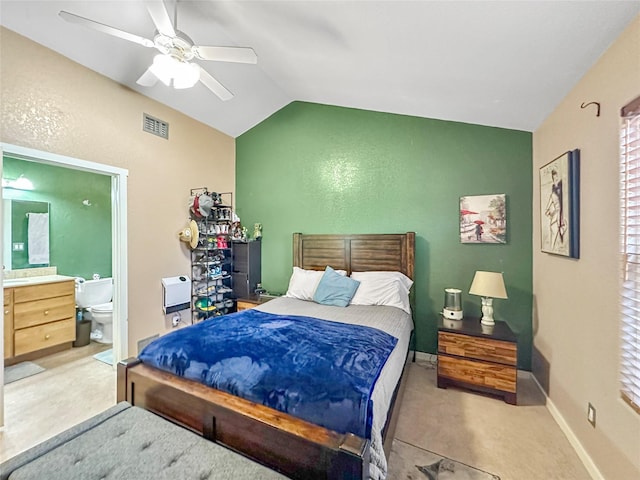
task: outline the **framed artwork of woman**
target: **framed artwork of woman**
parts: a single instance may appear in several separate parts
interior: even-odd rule
[[[543,252],[575,258],[579,258],[579,150],[575,149],[564,153],[540,168],[540,194],[541,248]]]

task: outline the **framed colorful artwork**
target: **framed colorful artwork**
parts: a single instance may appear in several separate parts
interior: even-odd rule
[[[540,168],[540,208],[541,248],[542,252],[574,258],[579,258],[579,187],[580,157],[579,150],[575,149],[564,153]]]
[[[461,243],[488,244],[486,243],[502,244],[506,244],[506,230],[507,226],[506,211],[506,198],[505,194],[493,194],[489,195],[464,196],[460,198],[460,239]]]

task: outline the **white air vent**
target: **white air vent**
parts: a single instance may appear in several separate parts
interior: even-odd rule
[[[149,133],[151,133],[166,139],[168,139],[168,131],[169,127],[168,123],[153,117],[145,113],[143,116],[143,130]]]

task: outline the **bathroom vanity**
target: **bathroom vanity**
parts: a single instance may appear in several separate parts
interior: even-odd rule
[[[75,283],[74,278],[60,275],[46,275],[35,277],[28,277],[8,280],[4,281],[4,334],[5,364],[9,365],[27,358],[36,358],[40,352],[44,354],[57,350],[70,348],[76,334],[75,317]]]

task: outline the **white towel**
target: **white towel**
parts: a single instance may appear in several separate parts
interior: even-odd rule
[[[49,264],[49,213],[28,213],[28,248],[29,264]]]

